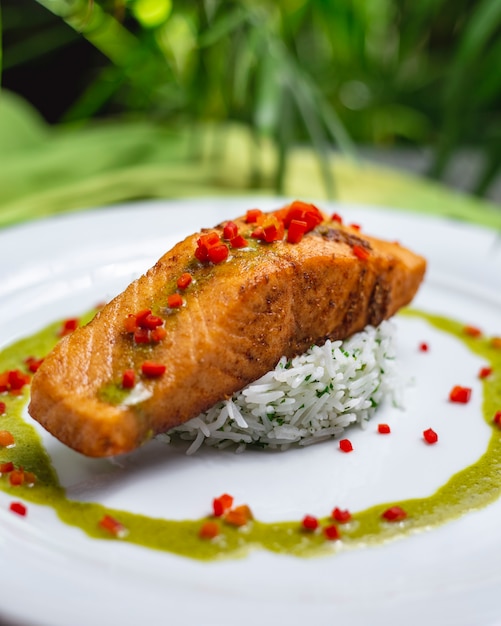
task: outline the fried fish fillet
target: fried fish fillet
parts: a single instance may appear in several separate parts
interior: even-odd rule
[[[290,358],[327,339],[343,339],[369,325],[377,325],[411,301],[424,277],[426,261],[397,243],[377,240],[320,213],[314,206],[301,204],[306,212],[298,227],[290,221],[274,241],[269,225],[279,223],[289,208],[257,217],[262,227],[250,222],[250,214],[234,220],[231,235],[224,224],[192,235],[173,247],[148,271],[102,309],[91,322],[60,341],[33,377],[29,413],[64,444],[86,455],[99,458],[131,451],[153,436],[181,424],[249,384],[274,367],[283,354]],[[219,250],[210,259],[205,256],[211,245]],[[231,243],[223,238],[238,233]],[[179,277],[192,279],[187,287]],[[321,217],[309,224],[311,214]]]

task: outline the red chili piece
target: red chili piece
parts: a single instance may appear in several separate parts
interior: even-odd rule
[[[310,531],[314,531],[318,528],[319,524],[318,520],[315,516],[307,515],[303,518],[302,523],[302,527],[306,530]]]
[[[402,520],[407,517],[407,513],[400,506],[394,506],[389,508],[382,513],[382,517],[387,521],[392,522],[397,522]]]
[[[378,433],[383,434],[390,434],[391,432],[390,426],[387,424],[380,423],[379,425],[378,423]]]
[[[437,434],[433,429],[430,428],[424,431],[423,432],[423,436],[427,444],[433,444],[437,443],[438,439],[438,435]]]
[[[177,286],[178,288],[183,290],[187,288],[191,283],[193,279],[192,275],[190,273],[186,272],[182,274],[181,275],[177,281]]]
[[[429,347],[428,343],[424,342],[421,342],[419,345],[419,350],[422,352],[427,352],[429,351]]]
[[[227,524],[238,527],[245,526],[253,517],[251,510],[246,504],[240,505],[232,509],[225,514],[224,519]]]
[[[452,402],[465,404],[469,402],[471,395],[472,390],[469,388],[457,385],[456,384],[450,392],[449,396],[449,400]]]
[[[359,224],[355,223],[352,223],[348,225],[353,229],[357,231],[361,231],[361,226]]]
[[[214,497],[213,504],[213,511],[215,516],[219,517],[223,515],[230,510],[233,505],[234,498],[228,494],[223,494],[215,499]]]
[[[501,350],[501,337],[493,337],[490,342],[492,347],[492,348]]]
[[[14,466],[13,462],[9,461],[8,462],[0,463],[0,475],[12,472],[14,470]]]
[[[27,507],[23,504],[20,502],[12,502],[9,507],[10,511],[17,514],[18,515],[23,517],[26,516],[27,512]]]
[[[307,227],[306,232],[310,232],[324,220],[324,216],[315,205],[297,200],[291,203],[285,210],[274,213],[282,217],[283,214],[283,221],[286,228],[289,228],[292,220],[297,220],[307,222]]]
[[[263,213],[260,209],[248,209],[246,213],[246,222],[249,223],[255,223],[260,216],[264,214]]]
[[[340,523],[346,523],[350,521],[352,517],[352,516],[349,510],[342,510],[337,507],[335,508],[334,508],[331,514],[331,517],[335,520]]]
[[[353,451],[353,447],[351,441],[347,439],[343,439],[339,441],[339,446],[340,450],[346,453]]]
[[[493,419],[493,423],[500,428],[501,428],[501,411],[497,411],[494,416]]]
[[[287,242],[295,244],[300,242],[307,230],[307,225],[306,221],[293,219],[290,223],[288,230],[287,237]]]
[[[228,246],[222,242],[218,233],[214,232],[199,236],[201,237],[197,241],[197,247],[195,250],[195,256],[200,262],[204,263],[211,262],[215,264],[220,263],[226,260],[229,254]]]
[[[481,329],[475,326],[469,325],[468,325],[463,328],[465,334],[469,336],[477,338],[477,337],[481,337],[483,333]]]
[[[15,444],[15,440],[12,434],[8,431],[4,430],[0,430],[0,448],[5,447],[13,447]]]
[[[233,239],[238,235],[238,228],[237,226],[234,222],[230,221],[225,224],[225,225],[223,229],[223,235],[224,239],[231,241]]]
[[[370,251],[366,248],[363,246],[355,244],[352,248],[352,250],[355,256],[361,260],[367,260],[370,256]]]
[[[155,342],[159,342],[160,341],[166,337],[167,333],[166,329],[162,326],[155,329],[150,332],[150,335],[151,341]]]
[[[167,301],[169,309],[170,308],[180,308],[182,307],[184,302],[182,297],[178,294],[176,293],[168,296]]]
[[[124,371],[122,378],[122,387],[125,389],[130,389],[134,387],[135,385],[135,374],[134,370],[130,369],[128,369]]]
[[[69,318],[63,322],[61,329],[59,331],[58,335],[61,337],[71,333],[78,327],[79,321],[77,318]]]
[[[213,539],[219,535],[220,529],[218,523],[213,521],[205,521],[202,525],[199,531],[199,537],[203,539]]]
[[[38,359],[32,356],[29,357],[25,359],[25,363],[27,366],[29,371],[33,373],[35,373],[39,368],[43,362],[43,358]]]
[[[154,378],[162,376],[166,370],[166,366],[162,364],[151,361],[145,361],[141,367],[142,373],[146,376],[150,378]]]
[[[480,379],[484,379],[490,377],[493,371],[494,370],[490,367],[482,367],[479,372],[478,376]]]
[[[6,404],[4,402],[0,402],[0,416],[4,415],[6,412]]]
[[[9,481],[12,486],[18,486],[22,485],[25,481],[25,474],[23,468],[18,468],[20,469],[15,469],[10,472],[9,475]]]
[[[331,220],[339,223],[340,224],[344,223],[342,217],[337,213],[333,213],[331,217]]]
[[[284,222],[274,214],[263,215],[262,218],[257,220],[258,227],[252,232],[251,236],[256,239],[269,243],[282,240],[284,235]]]
[[[110,515],[106,514],[99,522],[99,526],[113,535],[119,538],[122,538],[126,536],[128,531],[124,525]]]
[[[248,246],[248,242],[242,235],[238,235],[236,236],[230,240],[230,244],[232,248],[239,249],[244,248]]]
[[[0,373],[0,392],[8,392],[16,394],[20,393],[23,387],[30,382],[30,376],[16,369],[17,370],[10,370]]]
[[[339,530],[336,525],[331,524],[331,525],[325,527],[323,530],[325,536],[327,540],[334,541],[340,539],[340,534]]]

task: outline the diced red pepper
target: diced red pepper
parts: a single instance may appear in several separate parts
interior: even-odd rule
[[[25,359],[25,364],[27,365],[28,369],[31,373],[35,373],[39,368],[43,362],[43,358],[38,359],[32,356],[29,357]]]
[[[162,364],[156,362],[150,361],[145,361],[141,367],[142,373],[146,376],[150,378],[154,378],[162,376],[166,370],[166,366]]]
[[[496,412],[493,418],[493,423],[500,428],[501,428],[501,410]]]
[[[20,393],[23,387],[30,382],[30,376],[16,369],[17,370],[10,370],[0,373],[0,392],[10,392],[15,394]]]
[[[0,430],[0,448],[3,447],[13,447],[15,444],[15,440],[13,436],[9,431],[5,430]]]
[[[194,256],[202,263],[206,263],[209,261],[208,254],[208,249],[204,246],[200,246],[200,245],[195,249]]]
[[[224,239],[231,241],[233,239],[238,235],[238,227],[234,222],[230,221],[225,224],[225,225],[223,229],[223,235]]]
[[[134,387],[135,385],[135,371],[132,369],[128,369],[124,371],[122,378],[122,387],[125,389],[130,389]]]
[[[223,494],[215,499],[214,497],[213,504],[213,511],[215,516],[219,517],[223,515],[230,510],[233,505],[234,498],[228,494]]]
[[[9,461],[7,462],[0,463],[0,475],[2,474],[6,474],[11,472],[14,470],[14,466],[13,462]]]
[[[359,224],[355,223],[351,223],[350,225],[349,223],[349,227],[359,232],[360,230],[361,232],[361,226]]]
[[[201,235],[197,242],[197,247],[195,251],[195,257],[203,263],[210,261],[214,263],[222,262],[228,255],[228,249],[226,245],[222,243],[218,233],[213,231],[205,235]],[[218,251],[210,253],[217,247]],[[226,257],[222,258],[225,253],[226,253]],[[222,250],[223,247],[226,251]]]
[[[107,531],[111,534],[119,538],[122,538],[126,536],[128,532],[125,526],[117,520],[110,515],[106,514],[98,523],[101,528]]]
[[[155,342],[159,342],[160,341],[166,337],[167,333],[166,329],[162,326],[155,329],[150,332],[150,337],[151,341]]]
[[[78,327],[79,323],[79,322],[78,318],[69,318],[64,321],[61,328],[60,329],[58,335],[62,337],[73,332]]]
[[[490,377],[493,371],[494,370],[490,367],[482,367],[479,372],[478,376],[480,379],[484,379]]]
[[[9,475],[9,481],[12,486],[19,486],[23,484],[25,480],[25,474],[23,468],[18,468],[20,469],[15,469],[10,472]]]
[[[146,328],[145,323],[145,321],[152,313],[151,309],[143,309],[136,313],[136,325],[142,328]]]
[[[6,412],[6,404],[4,402],[0,402],[0,416],[4,415]]]
[[[361,260],[367,260],[370,256],[370,252],[366,247],[359,245],[355,244],[352,248],[352,250],[355,256]]]
[[[426,443],[431,444],[431,445],[437,443],[438,439],[438,435],[437,434],[433,429],[430,428],[424,431],[423,432],[423,436]]]
[[[209,233],[201,235],[198,241],[198,245],[204,247],[209,248],[220,243],[220,237],[218,233],[214,231],[209,232]]]
[[[333,213],[330,220],[338,222],[340,224],[344,223],[343,222],[342,217],[337,213]]]
[[[311,204],[296,200],[287,207],[287,211],[283,215],[283,220],[285,227],[289,228],[290,224],[292,220],[304,221],[307,225],[306,232],[310,232],[324,220],[324,217],[317,207]]]
[[[429,347],[428,343],[424,342],[421,342],[419,345],[419,350],[422,352],[427,352],[429,351]]]
[[[378,433],[383,434],[390,434],[391,432],[390,426],[387,424],[382,423],[378,424]]]
[[[220,531],[219,524],[214,521],[205,521],[202,525],[199,531],[199,537],[203,539],[213,539],[219,535]]]
[[[332,510],[331,516],[334,520],[340,523],[346,523],[350,521],[352,517],[352,516],[349,510],[342,510],[337,507]]]
[[[301,524],[304,529],[310,531],[315,531],[319,526],[319,522],[317,518],[311,515],[306,515],[302,520]]]
[[[490,342],[492,347],[492,348],[501,350],[501,337],[493,337]]]
[[[246,525],[249,521],[253,519],[252,513],[249,507],[244,504],[234,508],[227,512],[224,517],[224,521],[229,524],[235,526],[240,527]]]
[[[124,328],[127,332],[132,333],[136,330],[137,326],[136,316],[133,314],[128,314],[124,321]]]
[[[326,526],[323,530],[324,535],[328,540],[333,541],[340,539],[341,535],[339,530],[337,526],[333,524]]]
[[[229,254],[229,250],[227,246],[223,243],[222,243],[209,248],[207,252],[209,261],[215,264],[218,264],[223,262],[228,258]]]
[[[230,240],[230,244],[232,248],[239,249],[244,248],[248,246],[248,242],[242,235],[238,235],[236,236]]]
[[[449,399],[451,402],[467,404],[470,401],[472,391],[471,388],[465,387],[459,385],[455,385],[451,390],[449,395]]]
[[[353,446],[350,440],[346,439],[343,439],[339,441],[339,449],[344,452],[347,453],[353,451]]]
[[[9,507],[10,511],[22,517],[26,516],[27,512],[27,508],[23,503],[19,502],[12,502]]]
[[[465,334],[469,336],[477,338],[477,337],[481,337],[483,333],[481,329],[475,326],[469,325],[468,325],[463,328]]]
[[[150,314],[145,317],[141,324],[142,328],[145,328],[149,330],[153,330],[163,324],[163,320],[161,317],[154,315],[150,313]]]
[[[190,273],[186,272],[182,274],[181,275],[177,281],[177,287],[182,290],[186,289],[191,283],[193,279],[192,275]]]
[[[181,308],[183,305],[184,301],[181,295],[176,293],[174,294],[170,294],[167,299],[167,303],[169,308]]]
[[[264,213],[259,209],[248,209],[246,213],[246,222],[249,223],[255,223],[258,219]]]
[[[299,243],[302,239],[307,229],[307,224],[305,221],[293,219],[290,222],[287,234],[287,242],[294,244]]]
[[[389,508],[382,513],[382,517],[387,521],[392,522],[396,522],[401,521],[407,517],[407,514],[405,510],[398,506],[394,506]]]
[[[149,329],[141,328],[140,327],[135,329],[134,334],[134,342],[140,344],[145,343],[149,343],[150,341],[150,334],[148,330]]]

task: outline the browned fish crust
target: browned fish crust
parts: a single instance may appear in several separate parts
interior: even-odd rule
[[[296,244],[279,241],[270,244],[253,241],[248,249],[231,249],[229,259],[217,265],[199,262],[193,257],[200,233],[189,236],[169,251],[146,273],[102,309],[90,323],[62,339],[44,361],[32,380],[30,414],[62,442],[86,455],[96,457],[115,455],[133,450],[154,435],[183,423],[255,380],[274,367],[282,355],[291,357],[327,339],[343,339],[371,324],[376,326],[412,300],[424,276],[426,264],[424,259],[399,245],[365,236],[354,229],[326,220]],[[124,325],[124,318],[145,308],[162,317],[167,335],[160,341],[149,344],[136,344]],[[167,297],[176,291],[176,281],[183,272],[191,272],[195,281],[181,293],[185,302],[181,309],[167,310]],[[134,404],[127,404],[133,398],[122,390],[122,375],[127,368],[136,371],[138,383],[133,394],[142,389],[149,397]],[[152,380],[141,374],[141,365],[146,359],[166,365],[165,374]],[[253,230],[242,217],[234,221],[244,235]],[[361,249],[368,251],[367,258],[355,253]],[[222,233],[222,225],[212,230]]]

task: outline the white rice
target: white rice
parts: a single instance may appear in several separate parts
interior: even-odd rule
[[[395,329],[391,322],[385,321],[376,328],[369,326],[345,341],[327,341],[323,346],[314,346],[305,353],[288,361],[284,356],[274,369],[227,400],[220,402],[199,416],[159,437],[168,443],[180,440],[192,441],[186,454],[194,454],[203,444],[222,448],[234,445],[239,453],[248,445],[284,450],[294,444],[304,446],[340,436],[347,427],[356,423],[364,427],[384,398],[389,398],[395,405],[400,405],[399,389],[395,360]]]

